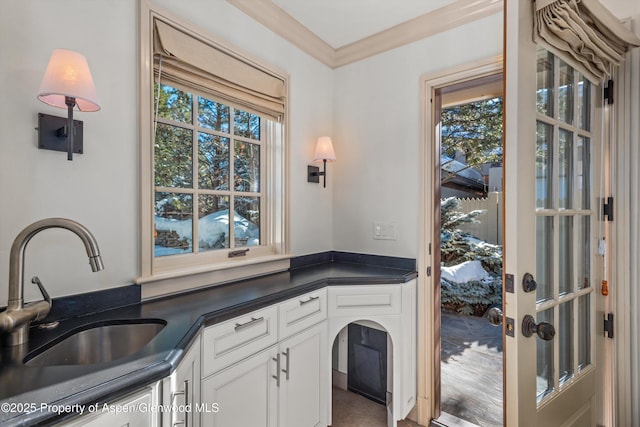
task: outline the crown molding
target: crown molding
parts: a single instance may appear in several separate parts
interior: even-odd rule
[[[416,41],[438,34],[488,16],[502,12],[503,6],[503,0],[459,0],[448,5],[352,43],[336,49],[336,57],[334,68],[340,67]]]
[[[331,46],[270,0],[226,0],[231,4],[252,18],[265,26],[270,30],[279,35],[329,67],[334,68],[335,58],[335,51]]]
[[[365,38],[335,49],[270,0],[226,0],[246,14],[331,68],[337,68],[428,37],[503,11],[503,0],[460,0]]]

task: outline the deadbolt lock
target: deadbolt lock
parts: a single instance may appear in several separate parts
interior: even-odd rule
[[[528,272],[524,274],[522,282],[522,286],[524,291],[528,293],[536,290],[537,288],[537,284],[532,274]]]

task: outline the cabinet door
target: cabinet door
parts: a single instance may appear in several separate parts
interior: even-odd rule
[[[153,411],[148,409],[158,404],[156,398],[159,392],[156,385],[144,388],[134,394],[114,402],[106,404],[98,404],[93,412],[79,417],[73,420],[58,424],[59,426],[70,427],[112,427],[116,426],[121,427],[153,427],[157,426],[157,418]]]
[[[171,427],[178,425],[188,427],[192,426],[196,427],[200,426],[200,416],[201,408],[199,404],[200,400],[200,338],[198,337],[193,343],[182,360],[179,365],[170,377],[168,383],[169,389],[165,389],[164,397],[165,401],[165,405],[169,405],[171,410],[163,414],[163,427]]]
[[[240,426],[263,427],[277,427],[277,411],[278,387],[277,382],[282,380],[282,375],[278,381],[278,367],[282,359],[278,357],[277,347],[273,346],[256,354],[205,379],[202,383],[202,405],[211,408],[215,407],[216,411],[202,411],[201,416],[202,425],[209,427],[231,427]]]
[[[327,340],[326,321],[296,335],[280,343],[279,347],[281,360],[281,366],[280,401],[279,405],[280,413],[280,427],[309,427],[326,426],[326,392],[328,373],[326,364]]]

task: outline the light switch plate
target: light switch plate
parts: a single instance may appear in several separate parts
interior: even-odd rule
[[[376,240],[397,240],[397,233],[396,224],[392,223],[380,222],[374,222],[373,229],[373,238]]]

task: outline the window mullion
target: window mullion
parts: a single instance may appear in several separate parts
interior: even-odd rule
[[[259,197],[260,221],[264,226],[260,228],[260,232],[259,237],[261,244],[270,239],[265,239],[265,235],[272,235],[271,226],[272,222],[270,220],[272,214],[266,210],[265,195],[268,191],[265,187],[265,183],[264,179],[269,170],[269,165],[266,160],[266,152],[264,142],[265,134],[267,130],[265,125],[261,124],[259,137],[260,147],[260,156],[259,160],[260,164],[260,184],[258,196]]]
[[[229,201],[229,249],[235,248],[235,187],[234,183],[235,173],[235,166],[234,162],[235,154],[235,141],[234,137],[235,121],[235,108],[231,107],[230,108],[229,151],[229,194],[230,192]]]
[[[199,176],[198,172],[199,168],[198,162],[199,144],[199,132],[198,127],[196,124],[199,117],[197,95],[193,93],[192,100],[193,105],[192,109],[193,113],[192,122],[194,127],[192,135],[192,179],[194,192],[192,205],[193,207],[192,235],[193,237],[192,241],[193,253],[199,253],[199,198],[198,194],[199,184]]]
[[[558,213],[560,206],[560,196],[559,192],[560,188],[560,139],[559,135],[560,131],[559,119],[560,105],[559,107],[560,95],[560,63],[558,58],[554,56],[554,67],[553,85],[554,89],[553,116],[554,123],[553,128],[552,180],[553,198],[553,202],[552,209],[556,212],[553,216],[553,244],[554,248],[553,271],[553,322],[557,329],[560,325],[559,294],[559,282],[560,270],[559,266],[560,258],[560,219]],[[560,347],[558,338],[554,338],[553,343],[553,389],[556,393],[559,392],[560,362]]]

